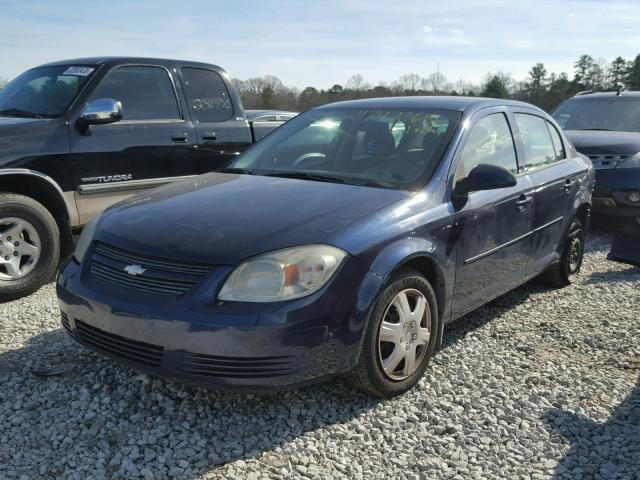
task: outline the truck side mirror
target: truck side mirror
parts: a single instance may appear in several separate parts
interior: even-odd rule
[[[123,116],[123,112],[122,103],[118,100],[107,98],[94,100],[86,105],[84,110],[77,121],[77,128],[81,134],[87,134],[91,125],[97,125],[108,124],[120,121]]]

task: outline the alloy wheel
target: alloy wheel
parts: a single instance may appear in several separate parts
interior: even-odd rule
[[[0,280],[15,280],[23,277],[27,275],[33,270],[37,263],[40,255],[41,247],[41,243],[40,238],[34,226],[29,222],[21,218],[14,217],[0,218]]]

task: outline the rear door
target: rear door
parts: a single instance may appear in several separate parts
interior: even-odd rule
[[[472,192],[462,205],[452,201],[452,208],[457,210],[454,223],[457,254],[457,262],[453,309],[453,314],[461,314],[492,297],[508,290],[522,281],[526,274],[531,247],[531,233],[533,221],[533,188],[530,179],[519,167],[515,145],[506,108],[484,109],[482,118],[475,118],[464,139],[457,165],[455,179],[464,178],[472,168],[479,164],[489,164],[506,168],[516,175],[517,183],[514,187],[485,191]]]
[[[123,120],[112,124],[92,126],[89,134],[81,134],[75,127],[71,131],[70,139],[72,160],[74,164],[77,205],[81,224],[85,223],[106,207],[142,189],[163,184],[194,173],[193,164],[195,157],[195,129],[189,118],[184,116],[179,102],[173,76],[166,67],[158,65],[126,65],[115,68],[108,72],[95,88],[88,101],[109,98],[121,101],[123,106]]]
[[[536,112],[531,110],[518,108],[513,111],[519,147],[526,171],[535,187],[535,208],[533,220],[533,232],[531,262],[528,268],[531,274],[536,273],[555,261],[559,259],[561,241],[568,226],[573,208],[572,203],[578,187],[578,177],[580,173],[573,163],[567,160],[567,150],[555,126]]]
[[[252,143],[251,132],[247,121],[242,112],[238,111],[231,98],[230,91],[221,74],[213,70],[202,67],[188,67],[182,66],[181,73],[190,116],[196,128],[197,142],[197,156],[198,170],[202,173],[212,171],[222,167],[242,152]]]

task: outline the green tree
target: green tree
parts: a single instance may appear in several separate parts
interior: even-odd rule
[[[274,101],[275,93],[274,89],[270,86],[265,86],[262,90],[260,97],[260,103],[262,108],[267,109],[272,109],[277,108]]]
[[[526,88],[528,92],[529,100],[537,106],[546,90],[545,81],[547,75],[547,71],[543,63],[536,63],[529,72],[529,79],[526,85]]]
[[[626,78],[626,86],[629,88],[640,89],[640,54],[638,54],[632,62],[630,62]]]
[[[611,84],[614,89],[618,89],[624,87],[627,81],[627,77],[629,69],[629,66],[626,60],[620,56],[617,56],[611,63],[609,70],[609,76]]]
[[[585,54],[581,55],[574,65],[575,72],[574,77],[574,81],[579,88],[583,89],[588,88],[589,77],[594,65],[594,59],[589,55]]]
[[[509,86],[508,77],[500,72],[496,74],[489,74],[481,92],[481,96],[492,98],[509,98]]]

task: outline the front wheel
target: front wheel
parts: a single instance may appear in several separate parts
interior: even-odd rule
[[[50,280],[54,275],[60,255],[60,239],[58,226],[48,210],[42,205],[30,197],[8,193],[0,193],[0,301],[7,301],[28,295]]]
[[[395,276],[380,295],[368,323],[360,356],[357,365],[346,377],[351,384],[360,390],[375,397],[388,398],[401,394],[412,388],[422,377],[434,352],[439,323],[436,299],[433,289],[427,280],[416,271],[407,269]]]
[[[581,223],[578,219],[574,219],[570,227],[569,232],[565,240],[564,245],[563,252],[559,262],[553,265],[548,271],[544,272],[541,276],[542,283],[552,287],[559,288],[567,286],[575,282],[579,274],[583,262],[585,245],[585,232]]]

